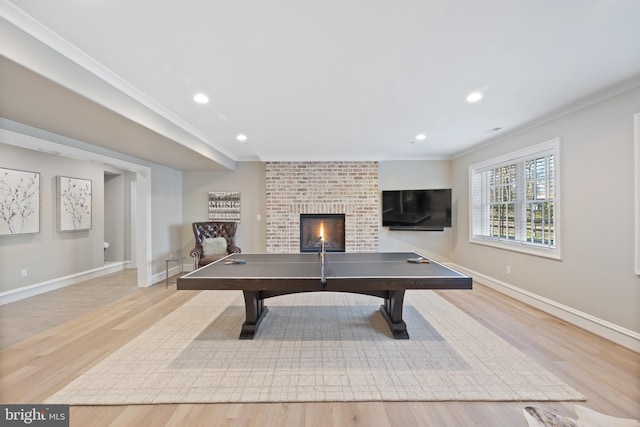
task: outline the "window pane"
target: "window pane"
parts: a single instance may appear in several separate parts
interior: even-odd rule
[[[526,200],[532,200],[534,195],[534,188],[533,181],[532,181],[528,179],[526,181]]]
[[[506,238],[513,240],[516,238],[515,215],[515,208],[514,204],[509,204],[507,207],[507,222],[508,220],[507,226],[508,226]]]
[[[536,195],[535,199],[538,200],[542,200],[546,199],[546,181],[542,181],[538,180],[536,183]]]
[[[532,156],[509,164],[486,168],[483,172],[473,172],[483,176],[482,181],[487,184],[482,187],[483,194],[476,199],[484,201],[484,212],[477,207],[473,207],[473,235],[498,240],[519,241],[534,245],[541,245],[552,248],[556,243],[555,238],[556,157],[553,153],[557,145],[545,144],[544,152],[532,152]]]

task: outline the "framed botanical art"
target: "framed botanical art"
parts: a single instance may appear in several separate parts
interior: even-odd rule
[[[0,236],[5,235],[15,235],[39,232],[40,200],[40,173],[3,168],[0,168]]]
[[[58,232],[87,230],[91,229],[92,221],[92,180],[61,176],[57,176],[57,228]]]

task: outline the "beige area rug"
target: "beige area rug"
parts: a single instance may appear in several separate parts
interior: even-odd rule
[[[473,319],[432,291],[408,291],[405,300],[404,316],[411,340],[393,340],[379,309],[381,300],[373,297],[344,293],[309,293],[277,297],[266,301],[270,310],[253,340],[237,340],[244,318],[243,298],[240,291],[205,291],[144,332],[48,399],[46,403],[83,404],[115,404],[249,402],[340,401],[528,401],[584,400],[581,395]]]

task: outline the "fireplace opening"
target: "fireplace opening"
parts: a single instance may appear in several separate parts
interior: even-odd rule
[[[322,247],[322,237],[324,237],[325,252],[345,252],[345,214],[300,214],[300,252],[320,252]]]

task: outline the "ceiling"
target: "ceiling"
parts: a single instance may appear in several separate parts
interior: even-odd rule
[[[640,2],[633,0],[446,0],[362,0],[317,2],[185,0],[178,2],[159,2],[155,0],[56,0],[0,0],[0,35],[4,41],[0,47],[0,116],[181,170],[233,169],[238,161],[434,159],[453,158],[579,100],[640,75]],[[210,103],[201,106],[191,99],[198,91],[207,94]],[[466,102],[467,95],[475,90],[485,96],[477,103]],[[245,142],[236,141],[238,133],[248,136]]]

